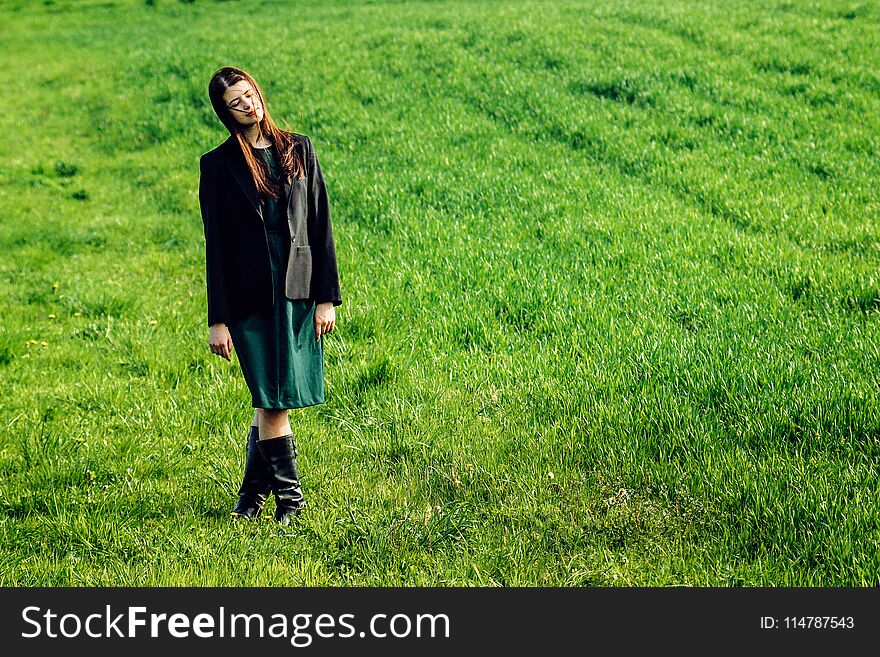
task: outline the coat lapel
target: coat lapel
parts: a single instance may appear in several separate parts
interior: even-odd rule
[[[243,192],[251,203],[261,220],[263,220],[261,204],[255,183],[248,169],[244,158],[234,137],[230,136],[225,142],[224,155],[224,161]],[[291,189],[291,182],[285,179],[282,183],[282,197],[283,207],[288,208]]]
[[[229,170],[261,219],[262,221],[262,214],[261,205],[255,183],[247,168],[244,158],[234,137],[230,136],[225,142],[224,155],[224,160]]]

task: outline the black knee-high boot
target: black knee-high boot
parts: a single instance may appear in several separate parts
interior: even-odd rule
[[[264,460],[257,444],[259,436],[257,427],[251,425],[251,430],[247,440],[245,470],[242,484],[239,490],[239,500],[231,515],[235,517],[253,520],[259,516],[271,490],[270,480],[271,474],[268,464]]]
[[[271,474],[270,481],[271,488],[275,495],[276,503],[275,520],[285,525],[297,516],[306,505],[299,482],[296,455],[296,445],[292,433],[282,436],[258,441],[257,444],[264,459],[268,465]]]

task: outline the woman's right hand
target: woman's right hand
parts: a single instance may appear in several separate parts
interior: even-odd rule
[[[227,361],[231,361],[231,354],[233,346],[232,340],[226,324],[222,323],[218,323],[210,326],[210,335],[209,342],[212,353],[224,357]]]

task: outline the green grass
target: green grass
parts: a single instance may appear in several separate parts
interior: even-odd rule
[[[0,585],[746,585],[880,585],[880,273],[880,157],[880,10],[868,1],[679,3],[670,1],[487,2],[83,2],[0,3],[0,53],[7,94],[0,120],[0,378]],[[197,199],[198,157],[226,137],[206,98],[210,73],[229,63],[254,73],[282,125],[312,136],[328,183],[344,301],[326,348],[327,403],[291,413],[309,509],[297,527],[230,524],[252,409],[239,366],[210,355],[207,344],[202,227]]]

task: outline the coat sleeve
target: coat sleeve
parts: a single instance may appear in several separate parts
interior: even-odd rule
[[[332,302],[334,306],[341,305],[342,301],[327,192],[321,169],[310,138],[306,136],[308,162],[307,167],[309,195],[308,209],[309,243],[311,247],[313,265],[311,290],[317,303]]]
[[[221,189],[221,182],[216,172],[216,165],[203,155],[200,160],[199,200],[205,235],[207,301],[208,327],[218,323],[229,323],[228,291],[223,264],[223,251],[219,229],[220,213],[220,202],[218,195]]]

